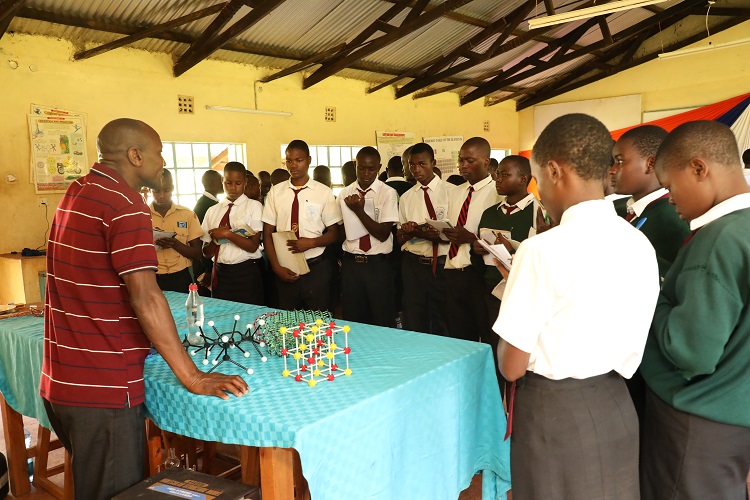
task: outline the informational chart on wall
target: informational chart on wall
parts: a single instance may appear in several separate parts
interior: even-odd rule
[[[89,167],[86,151],[86,115],[80,113],[32,104],[29,119],[31,151],[31,174],[30,178],[35,185],[36,194],[65,192],[70,183],[88,173]]]
[[[415,137],[415,133],[407,132],[376,132],[376,146],[381,158],[381,164],[386,165],[389,159],[394,156],[401,156],[406,148],[416,143]]]
[[[424,137],[422,140],[433,148],[435,155],[436,165],[440,170],[442,174],[442,178],[446,179],[449,175],[458,173],[458,157],[463,141],[463,136],[438,136],[436,137]]]

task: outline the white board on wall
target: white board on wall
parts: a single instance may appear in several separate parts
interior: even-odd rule
[[[641,94],[616,97],[534,106],[534,136],[536,140],[547,125],[555,119],[566,114],[575,113],[584,113],[596,117],[611,131],[641,123]]]

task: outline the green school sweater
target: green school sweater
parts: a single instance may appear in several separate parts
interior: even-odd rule
[[[631,224],[641,230],[651,243],[655,250],[659,269],[660,277],[665,277],[690,231],[688,223],[680,219],[674,207],[670,204],[668,198],[656,199],[644,209],[640,216],[631,220]]]
[[[665,279],[658,301],[640,369],[649,387],[664,401],[679,410],[722,423],[750,427],[750,237],[750,209],[743,209],[726,215],[701,228],[678,255]]]
[[[478,226],[480,228],[498,229],[503,230],[510,231],[512,239],[520,242],[526,239],[533,224],[535,215],[534,210],[534,203],[530,203],[522,210],[511,215],[506,215],[499,203],[486,209],[483,213]],[[502,280],[502,276],[495,266],[487,266],[483,261],[481,256],[473,256],[472,263],[480,269],[485,268],[484,279],[489,291],[491,291]]]

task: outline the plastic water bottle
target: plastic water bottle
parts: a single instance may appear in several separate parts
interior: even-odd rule
[[[202,299],[198,293],[198,284],[191,284],[189,287],[189,294],[186,303],[186,315],[188,330],[187,340],[192,345],[200,345],[204,343],[204,340],[200,333],[199,326],[204,325],[204,307]]]

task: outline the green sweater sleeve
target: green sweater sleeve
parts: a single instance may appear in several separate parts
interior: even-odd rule
[[[662,291],[657,304],[652,325],[652,334],[665,358],[676,367],[687,381],[699,375],[708,375],[713,373],[723,354],[725,345],[736,326],[743,308],[742,298],[723,284],[728,281],[722,279],[722,271],[714,266],[697,266],[691,269],[684,269],[677,280],[675,289]]]

